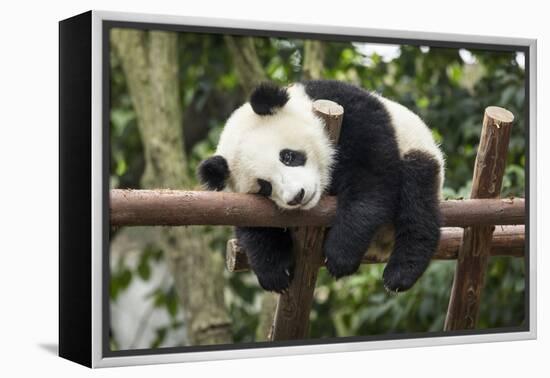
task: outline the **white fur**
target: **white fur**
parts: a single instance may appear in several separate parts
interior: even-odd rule
[[[281,208],[286,209],[297,208],[287,204],[303,188],[305,192],[303,209],[309,209],[317,204],[323,192],[330,183],[330,171],[333,161],[334,150],[325,132],[323,122],[312,112],[312,100],[306,95],[303,86],[296,84],[288,88],[290,98],[286,105],[273,115],[263,116],[255,114],[248,102],[236,110],[228,120],[221,135],[216,154],[224,157],[228,162],[230,173],[227,190],[244,193],[257,193],[259,189],[257,178],[267,180],[272,184],[272,200]],[[288,167],[279,161],[279,152],[286,148],[306,152],[307,160],[304,167]]]
[[[422,120],[419,116],[404,106],[381,96],[373,93],[383,104],[390,116],[396,137],[401,158],[408,152],[412,150],[419,150],[430,154],[440,164],[440,190],[443,186],[444,176],[444,157],[439,147],[434,140],[431,132],[427,125]]]

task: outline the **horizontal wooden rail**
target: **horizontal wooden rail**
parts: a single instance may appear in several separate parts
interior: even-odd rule
[[[188,225],[220,225],[274,227],[329,226],[334,216],[336,207],[336,197],[324,197],[316,208],[306,211],[280,211],[272,201],[257,195],[232,193],[199,191],[157,190],[135,190],[115,189],[110,192],[111,226],[134,226],[157,225],[175,226]],[[474,225],[505,225],[524,224],[525,210],[525,203],[523,198],[511,198],[507,199],[480,199],[443,201],[440,206],[443,217],[443,227],[462,227]]]
[[[493,236],[490,251],[490,256],[502,256],[523,257],[525,244],[525,229],[523,225],[517,226],[497,226]],[[463,235],[463,229],[455,227],[442,228],[441,238],[438,249],[433,257],[436,260],[450,260],[457,259],[459,248],[461,244]],[[245,251],[240,248],[236,239],[232,239],[227,242],[226,261],[226,266],[229,272],[239,272],[248,271],[250,268]],[[380,254],[371,246],[362,259],[362,264],[370,264],[383,263],[387,262],[388,254]]]

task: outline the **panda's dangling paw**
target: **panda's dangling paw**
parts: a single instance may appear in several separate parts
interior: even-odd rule
[[[281,294],[287,290],[293,277],[294,270],[292,265],[291,254],[279,256],[287,258],[278,259],[278,261],[272,261],[272,265],[266,267],[266,269],[256,269],[254,272],[258,278],[260,285],[264,290],[271,291]]]
[[[288,266],[282,264],[278,267],[273,267],[272,270],[269,270],[261,272],[255,272],[258,279],[260,285],[264,290],[269,291],[275,292],[280,294],[285,292],[288,288],[292,279],[292,269]]]
[[[425,269],[416,266],[412,263],[395,263],[389,262],[386,266],[383,273],[383,283],[387,291],[396,293],[405,291],[412,287]]]
[[[340,242],[331,229],[327,236],[323,248],[325,259],[325,264],[330,274],[337,279],[355,273],[360,266],[362,254],[351,254],[347,253],[345,245],[341,242]]]
[[[361,264],[352,260],[339,257],[326,257],[326,262],[325,262],[327,269],[332,276],[337,279],[341,278],[341,277],[350,275],[356,272]]]
[[[278,228],[265,228],[237,227],[236,234],[238,240],[238,244],[246,251],[250,266],[257,277],[261,287],[266,290],[281,293],[288,288],[292,279],[293,268],[292,247],[292,240],[290,232],[286,229]]]

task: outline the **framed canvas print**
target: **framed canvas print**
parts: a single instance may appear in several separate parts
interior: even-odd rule
[[[525,339],[536,338],[535,155],[536,111],[536,40],[428,33],[91,11],[60,22],[60,192],[59,353],[63,357],[90,367],[98,367]]]

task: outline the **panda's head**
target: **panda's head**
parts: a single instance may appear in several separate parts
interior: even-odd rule
[[[202,162],[198,171],[201,181],[208,189],[260,194],[271,199],[282,209],[309,209],[315,206],[330,182],[330,171],[333,160],[334,150],[325,131],[323,122],[313,113],[311,100],[300,83],[284,88],[265,83],[256,88],[250,97],[250,101],[239,108],[228,119],[221,135],[216,154]]]

